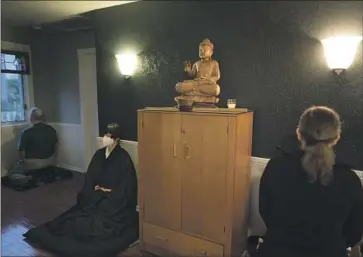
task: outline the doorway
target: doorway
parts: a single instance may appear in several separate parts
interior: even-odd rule
[[[84,140],[84,172],[86,172],[88,166],[94,154],[98,148],[97,142],[97,138],[99,135],[98,103],[97,94],[97,79],[96,56],[96,51],[93,47],[89,49],[77,49],[78,58],[79,78],[80,108],[81,114],[81,123],[83,131]]]

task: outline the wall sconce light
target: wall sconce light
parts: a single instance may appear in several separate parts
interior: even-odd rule
[[[349,68],[353,61],[355,56],[358,45],[362,38],[361,36],[349,36],[345,37],[333,37],[322,40],[322,42],[328,67],[337,75],[339,75],[348,68]]]
[[[120,54],[116,54],[115,56],[117,60],[118,67],[121,74],[127,79],[129,78],[134,74],[137,67],[137,55],[133,53],[124,53]]]

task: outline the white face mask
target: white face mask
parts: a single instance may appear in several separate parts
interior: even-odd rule
[[[104,136],[102,140],[103,146],[106,147],[111,146],[114,142],[115,141],[111,138],[107,136]]]

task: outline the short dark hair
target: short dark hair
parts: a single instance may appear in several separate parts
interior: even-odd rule
[[[111,138],[116,139],[120,139],[121,137],[121,129],[119,125],[120,124],[115,123],[111,123],[107,125],[106,129],[105,134],[110,134],[111,136]]]

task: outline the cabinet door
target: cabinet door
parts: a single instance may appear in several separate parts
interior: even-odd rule
[[[180,114],[172,114],[156,112],[144,112],[141,117],[141,123],[139,129],[139,175],[143,206],[142,216],[144,220],[153,224],[172,229],[181,229],[181,185],[180,172],[178,158],[180,146],[181,130],[181,118]]]
[[[224,242],[225,234],[225,223],[227,210],[226,199],[227,167],[228,127],[228,117],[219,116],[193,115],[182,115],[182,142],[184,150],[182,165],[182,227],[183,231],[202,236],[217,242]]]

